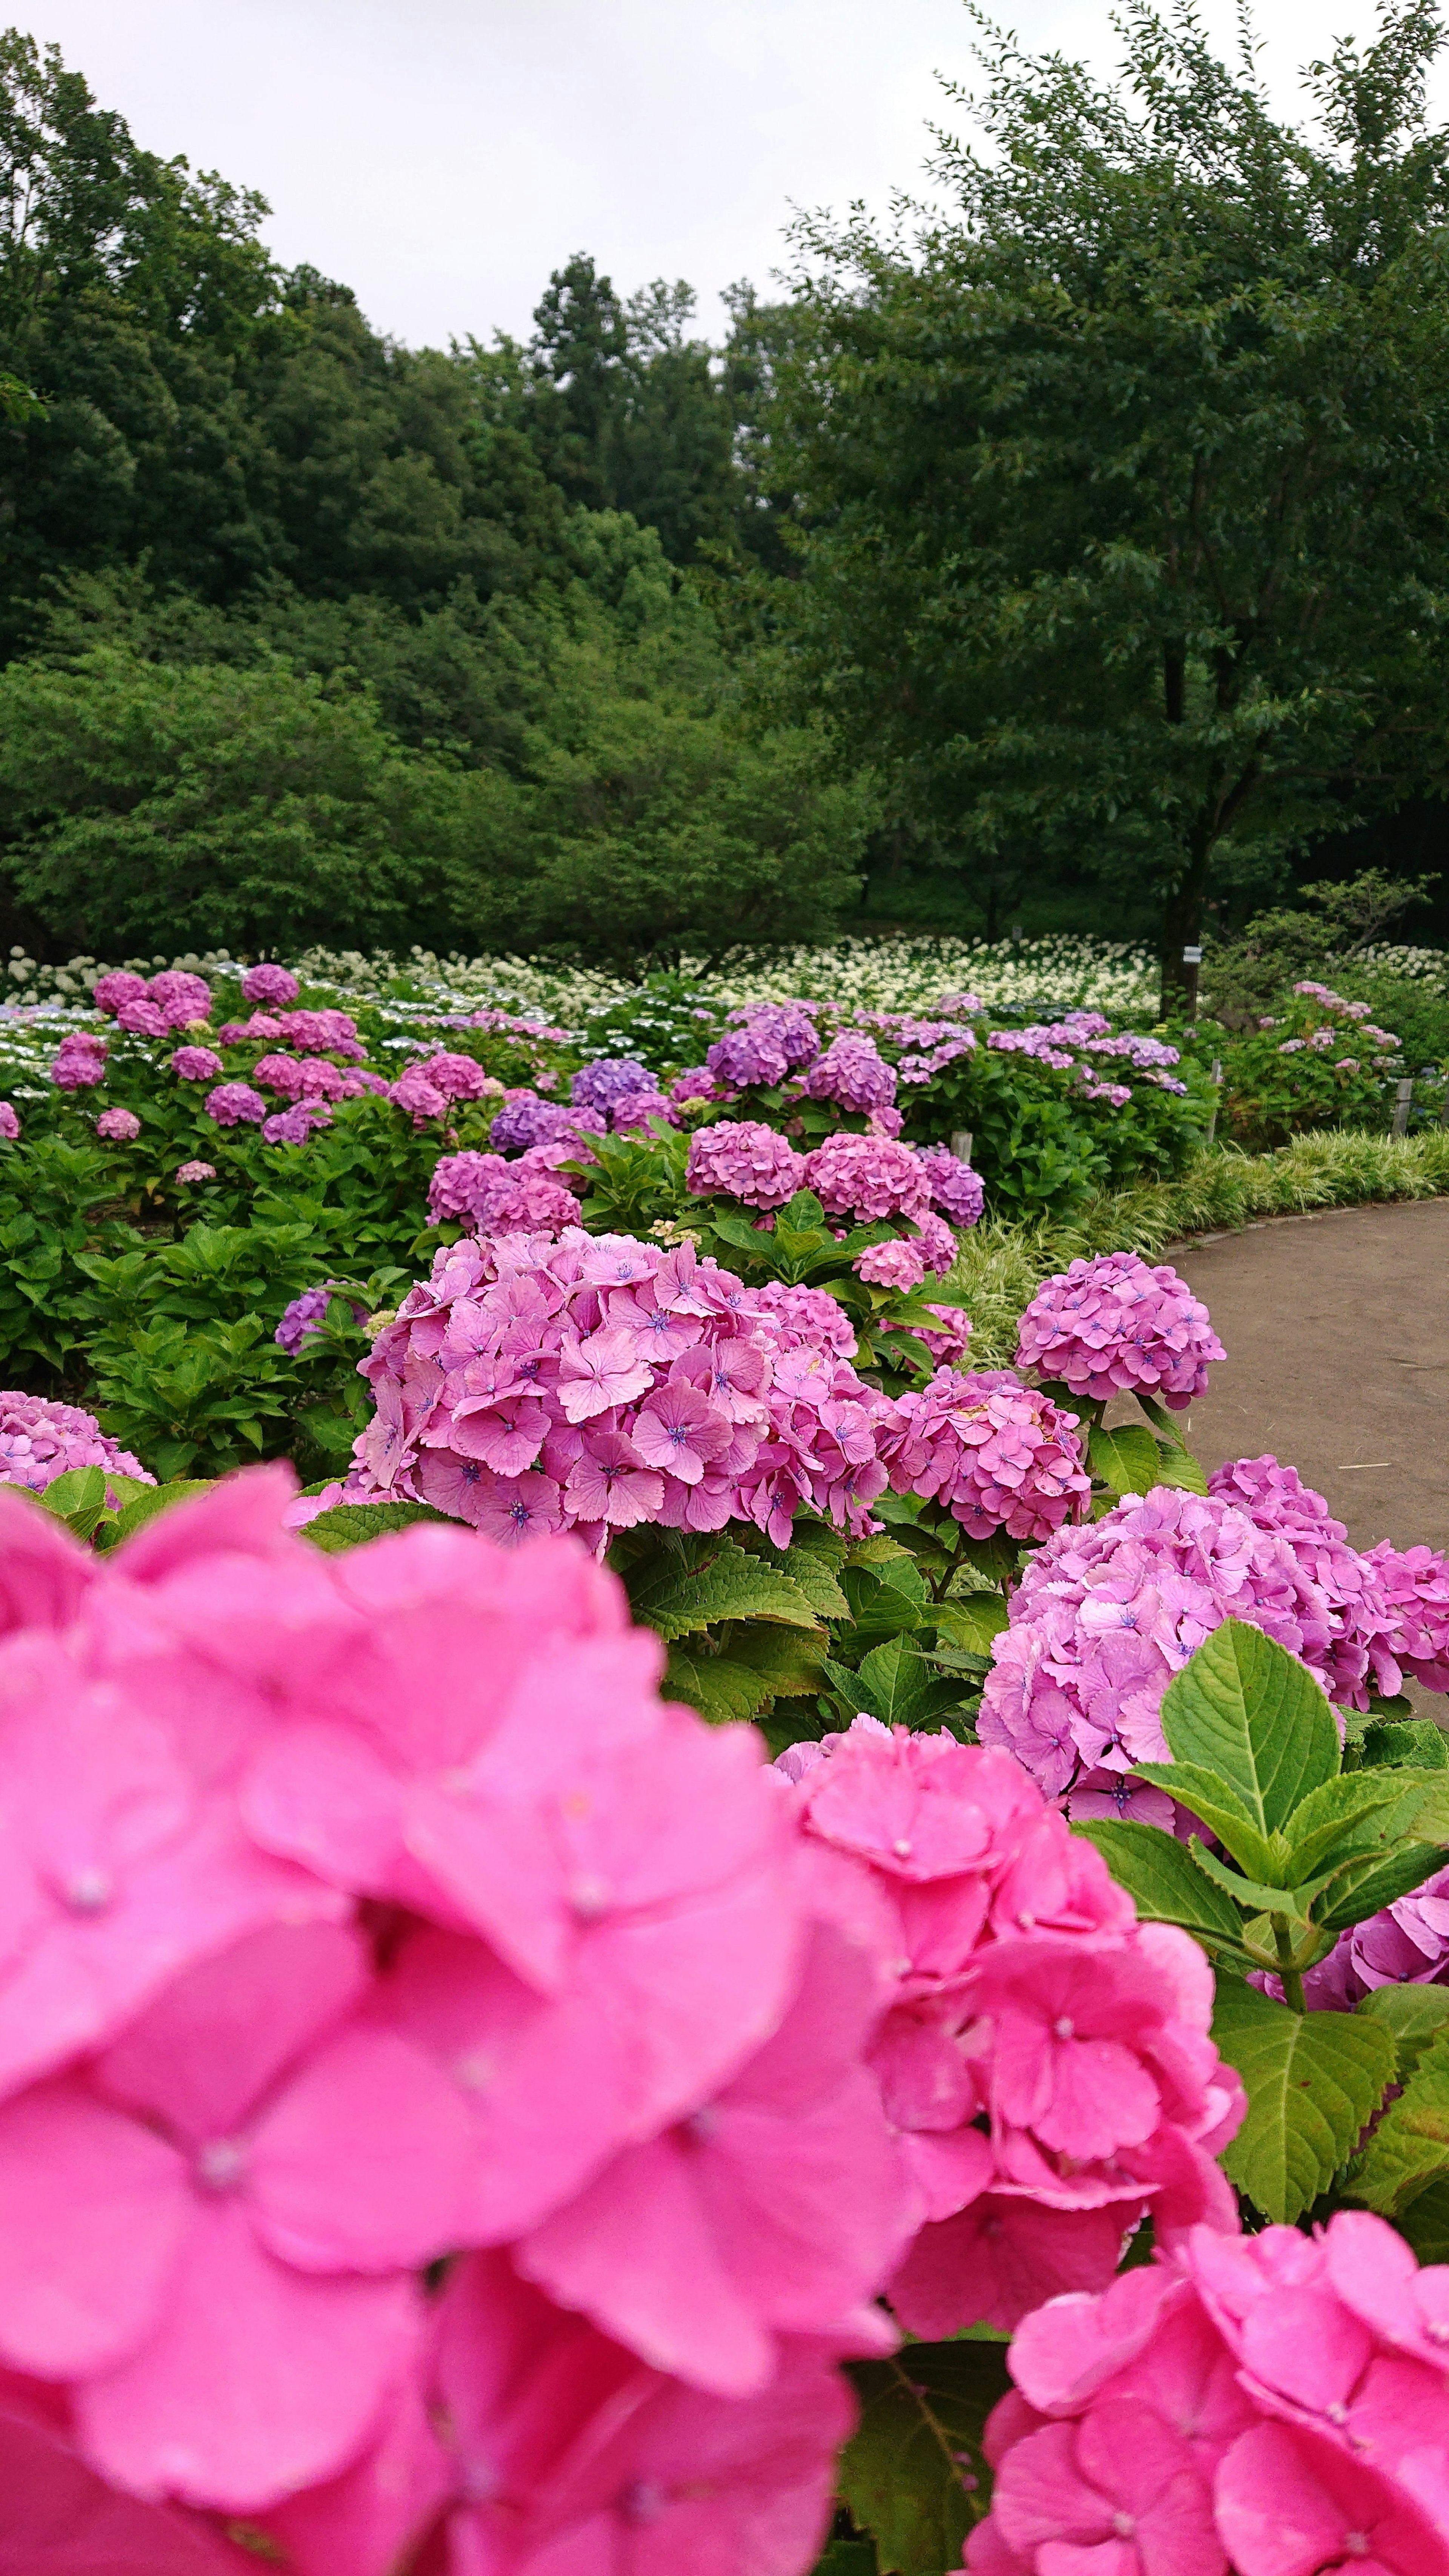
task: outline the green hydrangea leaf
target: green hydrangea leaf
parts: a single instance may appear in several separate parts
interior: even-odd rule
[[[990,2482],[980,2447],[986,2416],[1009,2388],[1004,2345],[965,2340],[937,2344],[911,2343],[890,2360],[853,2365],[851,2372],[860,2400],[861,2424],[840,2459],[839,2489],[857,2526],[873,2534],[880,2576],[938,2576],[960,2567],[966,2533],[988,2510]]]
[[[1133,1897],[1140,1919],[1174,1924],[1194,1934],[1209,1947],[1240,1947],[1244,1917],[1233,1897],[1204,1877],[1180,1842],[1157,1827],[1131,1819],[1082,1819],[1071,1829],[1098,1850],[1116,1881]]]
[[[1223,2057],[1239,2071],[1249,2101],[1244,2124],[1221,2158],[1228,2177],[1268,2220],[1292,2224],[1311,2206],[1346,2162],[1394,2076],[1396,2057],[1393,2033],[1379,2023],[1335,2012],[1298,2013],[1244,1983],[1221,1981],[1212,2032]]]
[[[1339,1739],[1332,1710],[1318,1683],[1296,1659],[1255,1627],[1229,1619],[1209,1637],[1167,1687],[1162,1706],[1162,1729],[1175,1760],[1194,1763],[1226,1783],[1257,1829],[1265,1836],[1286,1823],[1300,1799],[1340,1771]]]

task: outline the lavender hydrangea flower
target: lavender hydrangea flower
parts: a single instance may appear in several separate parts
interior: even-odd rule
[[[680,1123],[676,1109],[670,1099],[656,1088],[627,1095],[614,1104],[611,1123],[616,1134],[647,1133],[653,1119],[676,1128]]]
[[[584,1066],[573,1076],[570,1094],[573,1105],[607,1117],[620,1101],[635,1095],[654,1092],[657,1087],[654,1076],[637,1059],[621,1058],[599,1058]]]
[[[0,1139],[9,1142],[18,1141],[21,1132],[20,1122],[13,1105],[8,1101],[0,1100]]]
[[[204,1104],[205,1112],[221,1126],[234,1126],[240,1123],[261,1124],[268,1116],[268,1103],[251,1085],[238,1081],[223,1083],[208,1095]]]
[[[273,1336],[275,1343],[290,1354],[295,1354],[305,1340],[318,1334],[324,1329],[327,1309],[339,1283],[329,1280],[314,1289],[302,1293],[287,1306]],[[348,1299],[352,1314],[359,1323],[365,1319],[366,1307],[355,1299]]]
[[[863,1113],[889,1108],[895,1099],[896,1076],[871,1039],[857,1034],[839,1034],[809,1067],[802,1084],[806,1095],[812,1099],[833,1101],[850,1112]]]
[[[0,1482],[21,1486],[32,1492],[43,1492],[63,1473],[94,1465],[131,1480],[151,1486],[156,1481],[133,1455],[121,1449],[115,1440],[101,1433],[94,1417],[81,1409],[13,1390],[0,1393]]]
[[[271,1145],[302,1145],[308,1142],[313,1130],[331,1124],[332,1110],[325,1101],[302,1099],[265,1119],[261,1130],[263,1141]]]
[[[134,1112],[122,1107],[112,1107],[102,1112],[96,1120],[96,1134],[102,1141],[124,1143],[134,1142],[141,1134],[141,1122]]]
[[[1046,1539],[1085,1507],[1091,1491],[1073,1416],[1007,1371],[959,1372],[941,1368],[923,1389],[909,1391],[896,1400],[878,1436],[878,1450],[896,1492],[917,1492],[942,1503],[973,1538],[985,1538],[999,1529],[1020,1540]]]
[[[686,1187],[697,1196],[721,1192],[749,1206],[771,1208],[783,1205],[804,1185],[805,1162],[784,1136],[761,1121],[724,1121],[697,1130],[691,1140],[686,1171]]]
[[[571,1140],[578,1130],[581,1114],[538,1097],[532,1090],[521,1089],[510,1094],[492,1120],[489,1131],[490,1142],[497,1152],[505,1154],[519,1153],[549,1142]]]
[[[171,1068],[181,1079],[195,1081],[214,1081],[225,1072],[222,1058],[211,1048],[198,1045],[183,1045],[174,1051],[169,1060]]]
[[[706,1051],[706,1070],[718,1084],[734,1091],[754,1086],[773,1087],[785,1081],[793,1069],[810,1064],[819,1054],[821,1043],[812,1015],[814,1006],[801,1001],[783,1005],[756,1005],[731,1016],[737,1024]]]
[[[1067,1385],[1075,1395],[1100,1400],[1120,1391],[1141,1391],[1180,1411],[1206,1389],[1208,1365],[1226,1356],[1204,1306],[1177,1273],[1165,1264],[1152,1268],[1133,1253],[1124,1252],[1073,1261],[1068,1271],[1045,1281],[1020,1320],[1016,1365]]]
[[[980,1175],[941,1143],[917,1149],[918,1160],[927,1178],[932,1208],[959,1230],[973,1226],[979,1221],[984,1203],[984,1188]]]

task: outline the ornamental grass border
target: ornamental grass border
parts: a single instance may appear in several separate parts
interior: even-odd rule
[[[1249,1154],[1231,1146],[1205,1151],[1177,1180],[1141,1183],[1092,1198],[1074,1217],[1024,1225],[989,1219],[961,1238],[958,1259],[938,1294],[964,1307],[972,1319],[971,1367],[1009,1366],[1015,1349],[1018,1317],[1045,1278],[1066,1268],[1072,1259],[1129,1249],[1152,1261],[1195,1235],[1238,1230],[1266,1219],[1355,1206],[1424,1200],[1449,1193],[1449,1132],[1436,1129],[1403,1140],[1362,1132],[1310,1134],[1270,1153]]]

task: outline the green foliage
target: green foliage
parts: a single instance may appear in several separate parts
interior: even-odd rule
[[[457,1524],[428,1505],[406,1501],[393,1501],[374,1504],[338,1505],[318,1514],[304,1526],[303,1536],[325,1553],[340,1553],[376,1538],[422,1522],[442,1522],[456,1529]]]
[[[1393,2036],[1386,2028],[1353,2015],[1295,2012],[1246,1985],[1221,1984],[1212,2030],[1219,2049],[1241,2076],[1248,2096],[1248,2115],[1222,2160],[1231,2180],[1267,2219],[1291,2224],[1327,2190],[1392,2081],[1396,2064]]]
[[[903,820],[964,870],[1053,863],[1160,900],[1168,981],[1178,985],[1209,894],[1276,883],[1285,852],[1429,791],[1444,777],[1445,637],[1435,608],[1449,574],[1449,528],[1434,464],[1449,426],[1449,371],[1442,328],[1449,144],[1423,124],[1424,76],[1444,36],[1439,14],[1416,0],[1391,0],[1367,49],[1344,44],[1309,76],[1313,125],[1285,127],[1270,115],[1251,57],[1219,63],[1196,17],[1140,3],[1120,21],[1126,77],[1111,87],[1062,55],[1029,58],[1009,34],[983,25],[984,95],[969,102],[982,142],[941,138],[931,177],[940,215],[922,213],[915,246],[854,216],[842,232],[801,225],[812,280],[773,426],[778,472],[804,516],[803,579],[785,606],[784,697],[826,694],[845,743],[892,774]]]
[[[839,2488],[855,2524],[873,2537],[878,2576],[941,2576],[960,2565],[965,2536],[990,2508],[990,2480],[980,2448],[985,2418],[1009,2387],[1003,2345],[976,2339],[934,2344],[910,2343],[892,2359],[851,2366],[862,2410],[859,2427],[842,2455]]]
[[[294,1381],[291,1363],[266,1335],[261,1319],[250,1314],[233,1323],[215,1322],[200,1327],[166,1319],[133,1331],[126,1340],[93,1347],[91,1355],[101,1427],[146,1460],[165,1481],[183,1476],[195,1466],[211,1477],[285,1444],[284,1426],[290,1413]]]

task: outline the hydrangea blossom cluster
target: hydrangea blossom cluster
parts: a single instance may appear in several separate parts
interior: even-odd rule
[[[300,988],[297,978],[287,969],[276,963],[263,962],[246,970],[241,979],[242,998],[253,1008],[259,1005],[280,1008],[296,1002]]]
[[[821,1040],[815,1022],[818,1005],[801,1000],[782,1004],[753,1005],[731,1014],[732,1026],[706,1052],[705,1071],[724,1092],[735,1092],[753,1087],[778,1087],[795,1071],[812,1063],[821,1051]]]
[[[875,1941],[745,1729],[714,1730],[656,1695],[663,1648],[630,1626],[619,1585],[564,1540],[507,1556],[466,1531],[422,1526],[328,1557],[283,1529],[289,1474],[261,1467],[165,1514],[99,1561],[16,1497],[4,1511],[9,1632],[0,1647],[9,1932],[0,1977],[0,2461],[49,2478],[59,2450],[73,2499],[112,2498],[109,2567],[126,2537],[150,2576],[202,2576],[238,2516],[300,2576],[380,2576],[404,2562],[542,2576],[569,2566],[668,2576],[687,2566],[801,2576],[829,2521],[833,2455],[852,2418],[837,2358],[890,2348],[877,2297],[915,2225],[915,2197],[867,2060],[885,2002]]]
[[[307,1339],[323,1330],[328,1306],[338,1284],[330,1279],[303,1293],[288,1304],[274,1333],[274,1342],[290,1354],[295,1354]],[[356,1300],[349,1300],[354,1318],[360,1323],[364,1318],[367,1309]]]
[[[495,1114],[489,1129],[490,1144],[498,1154],[516,1154],[552,1144],[577,1146],[586,1135],[605,1132],[607,1121],[600,1113],[590,1109],[573,1109],[539,1098],[532,1089],[522,1088],[507,1093],[503,1107]]]
[[[985,2447],[996,2472],[991,2514],[969,2538],[965,2563],[974,2576],[1065,2576],[1068,2568],[1100,2567],[1104,2575],[1311,2576],[1314,2570],[1373,2570],[1373,2576],[1449,2576],[1449,2266],[1422,2268],[1389,2223],[1366,2212],[1340,2211],[1313,2237],[1280,2225],[1243,2238],[1195,2227],[1164,2261],[1127,2273],[1107,2290],[1058,2296],[1025,2321],[1008,2357],[1015,2388],[992,2413]]]
[[[331,1125],[333,1112],[327,1100],[303,1097],[295,1101],[285,1110],[271,1114],[263,1121],[261,1131],[263,1141],[270,1145],[302,1146],[306,1144],[314,1130]]]
[[[1165,1265],[1153,1267],[1131,1252],[1074,1260],[1067,1272],[1046,1280],[1021,1316],[1016,1365],[1067,1385],[1073,1394],[1099,1401],[1120,1392],[1143,1393],[1179,1411],[1206,1390],[1208,1365],[1226,1356],[1203,1304],[1174,1270]]]
[[[1006,1756],[863,1719],[824,1745],[796,1745],[780,1758],[806,1848],[824,1847],[843,1872],[841,1908],[874,1925],[890,2007],[872,2046],[872,2063],[915,2184],[917,2232],[888,2294],[908,2330],[935,2339],[981,2322],[1009,2330],[1045,2298],[1106,2287],[1130,2233],[1150,2208],[1160,2244],[1173,2245],[1189,2227],[1236,2230],[1236,2203],[1214,2159],[1242,2119],[1242,2088],[1209,2039],[1214,1979],[1202,1951],[1181,1931],[1137,1924],[1131,1900]]]
[[[329,1007],[315,1010],[292,1009],[277,1014],[276,1033],[284,1037],[291,1048],[300,1053],[342,1055],[357,1063],[365,1059],[366,1051],[351,1015],[337,1008]]]
[[[178,1166],[174,1176],[177,1183],[185,1185],[199,1184],[217,1177],[216,1166],[200,1159],[192,1159]]]
[[[585,1065],[572,1077],[570,1099],[575,1106],[593,1111],[605,1119],[623,1101],[642,1093],[655,1093],[658,1087],[655,1076],[638,1060],[623,1057],[597,1059]]]
[[[147,979],[129,970],[116,970],[99,978],[91,996],[97,1008],[117,1017],[120,1027],[134,1033],[157,1036],[209,1019],[212,1007],[211,989],[202,977],[182,970],[167,969]]]
[[[169,1060],[171,1068],[182,1080],[216,1082],[224,1073],[223,1059],[211,1048],[188,1043],[175,1050]]]
[[[0,1393],[0,1483],[21,1486],[32,1492],[43,1492],[62,1474],[91,1466],[149,1485],[156,1481],[139,1462],[99,1429],[96,1419],[85,1410],[12,1390]]]
[[[726,1120],[700,1129],[691,1137],[686,1172],[686,1186],[695,1195],[721,1194],[758,1209],[784,1206],[805,1184],[806,1162],[782,1133],[762,1122]]]
[[[980,1219],[984,1203],[984,1187],[979,1175],[944,1145],[936,1144],[916,1149],[918,1161],[926,1177],[932,1207],[938,1215],[958,1229],[972,1228]]]
[[[863,1115],[889,1108],[895,1100],[896,1075],[870,1037],[849,1031],[838,1036],[811,1063],[800,1085],[805,1096],[815,1100],[832,1101],[848,1111]]]
[[[8,1142],[17,1141],[21,1132],[19,1117],[12,1104],[5,1100],[0,1100],[0,1138]]]
[[[1020,1541],[1042,1541],[1084,1511],[1092,1491],[1076,1430],[1077,1418],[1006,1371],[961,1372],[939,1368],[923,1389],[909,1390],[896,1399],[877,1446],[895,1492],[914,1492],[943,1504],[972,1538],[984,1538],[999,1530]]]
[[[1027,1564],[1009,1605],[1009,1627],[993,1643],[994,1664],[983,1693],[980,1739],[1012,1750],[1050,1795],[1078,1786],[1106,1794],[1134,1762],[1170,1760],[1160,1724],[1161,1697],[1172,1676],[1227,1616],[1257,1626],[1307,1665],[1339,1707],[1365,1709],[1372,1692],[1392,1695],[1400,1688],[1402,1631],[1384,1577],[1384,1554],[1356,1557],[1322,1501],[1272,1459],[1239,1462],[1216,1473],[1207,1498],[1164,1487],[1124,1499],[1091,1528],[1061,1530]],[[1138,1794],[1131,1811],[1151,1821],[1169,1822],[1170,1802],[1151,1791]],[[1415,1568],[1413,1604],[1437,1584],[1442,1596],[1449,1574],[1441,1559],[1435,1576]],[[1426,1642],[1410,1604],[1410,1638]]]
[[[1424,1882],[1410,1894],[1341,1934],[1330,1954],[1303,1975],[1303,1991],[1311,2009],[1351,2011],[1371,1992],[1384,1985],[1441,1984],[1449,1980],[1449,1873],[1449,1869]],[[1281,1985],[1277,1979],[1255,1975],[1252,1981],[1281,1999]]]
[[[96,1033],[75,1030],[66,1033],[50,1070],[51,1079],[58,1088],[65,1091],[96,1087],[105,1080],[108,1054],[107,1042]]]
[[[483,1234],[522,1230],[530,1232],[555,1230],[576,1224],[579,1204],[569,1189],[556,1178],[547,1158],[558,1149],[547,1146],[530,1149],[513,1161],[498,1154],[464,1151],[440,1158],[433,1171],[428,1196],[429,1215],[434,1224],[452,1218]]]
[[[269,1114],[267,1101],[251,1084],[240,1081],[228,1081],[218,1086],[208,1094],[204,1104],[205,1111],[219,1126],[230,1127],[243,1123],[261,1125]]]
[[[96,1119],[96,1134],[102,1141],[120,1143],[134,1142],[141,1134],[141,1121],[135,1113],[123,1107],[116,1106],[104,1110]]]
[[[742,1518],[787,1545],[795,1511],[807,1504],[858,1534],[887,1478],[876,1456],[876,1423],[886,1404],[827,1343],[812,1342],[797,1307],[787,1337],[775,1327],[779,1310],[685,1244],[674,1249],[570,1228],[555,1238],[519,1233],[461,1242],[435,1256],[431,1280],[414,1288],[360,1366],[374,1387],[377,1412],[358,1442],[350,1499],[411,1495],[508,1542],[567,1526],[601,1552],[615,1530],[646,1522],[704,1532]]]
[[[804,1159],[805,1185],[816,1194],[827,1214],[852,1217],[865,1224],[896,1217],[919,1221],[931,1211],[931,1183],[914,1149],[894,1139],[841,1132],[828,1137]]]

